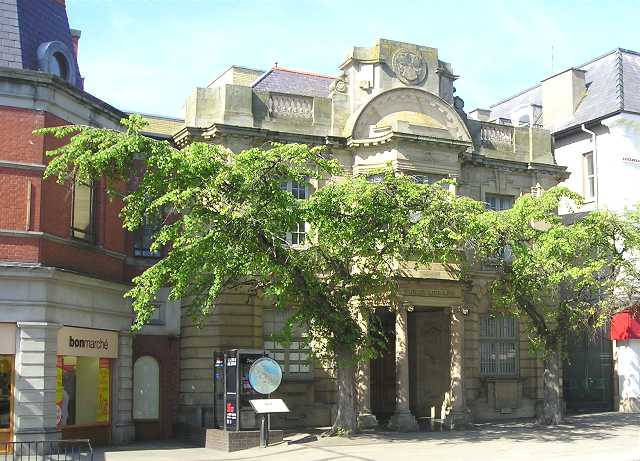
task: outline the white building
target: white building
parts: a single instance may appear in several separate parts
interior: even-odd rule
[[[489,110],[475,109],[469,117],[501,124],[541,126],[552,131],[556,163],[566,167],[571,176],[561,184],[579,193],[585,198],[585,204],[576,211],[585,212],[606,208],[619,213],[640,202],[640,151],[640,53],[619,48],[577,67],[564,70],[517,94],[493,105]],[[603,336],[600,341],[590,342],[584,337],[570,346],[573,366],[565,366],[565,396],[568,408],[576,410],[630,408],[620,399],[631,391],[625,388],[626,379],[616,379],[618,386],[611,378],[613,361],[609,340]],[[618,362],[616,369],[628,369],[630,365]],[[573,211],[567,207],[559,211],[564,214]],[[631,356],[618,354],[619,358]]]

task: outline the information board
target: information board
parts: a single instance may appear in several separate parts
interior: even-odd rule
[[[250,400],[251,405],[257,414],[284,413],[288,413],[290,411],[282,399],[257,399],[253,400]]]

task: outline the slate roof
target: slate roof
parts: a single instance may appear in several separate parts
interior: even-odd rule
[[[620,111],[624,111],[640,113],[640,53],[622,48],[618,48],[578,67],[586,71],[585,76],[586,94],[573,115],[562,121],[551,128],[552,132],[557,132],[613,114]],[[497,103],[491,106],[491,118],[510,118],[512,111],[520,107],[531,104],[542,104],[541,84],[538,84],[518,94]]]
[[[301,95],[315,97],[330,97],[330,85],[336,79],[334,77],[278,67],[274,67],[256,80],[251,86],[256,91],[265,91]]]
[[[35,70],[39,70],[37,54],[38,47],[43,43],[51,41],[59,41],[65,44],[69,50],[73,50],[72,38],[64,2],[53,0],[0,0],[0,66]],[[75,61],[77,79],[76,85],[80,87],[80,71]]]
[[[22,68],[22,54],[19,31],[17,0],[0,0],[0,66],[18,68]]]

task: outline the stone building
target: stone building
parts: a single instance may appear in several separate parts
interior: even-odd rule
[[[496,210],[507,209],[519,195],[547,189],[568,177],[564,168],[555,164],[549,132],[536,127],[515,127],[468,119],[461,99],[455,96],[453,66],[441,60],[435,48],[381,39],[371,47],[354,47],[339,67],[339,76],[327,76],[278,67],[265,71],[233,66],[204,88],[196,88],[186,101],[184,125],[170,134],[178,148],[197,141],[221,144],[235,152],[271,141],[326,145],[349,173],[375,176],[371,172],[390,163],[396,171],[414,176],[417,181],[432,182],[446,177],[455,180],[454,192],[483,201]],[[491,268],[477,270],[470,285],[462,285],[437,266],[408,268],[401,281],[403,299],[407,308],[394,315],[381,308],[380,315],[391,339],[389,351],[360,370],[359,395],[362,422],[371,421],[371,415],[400,429],[415,428],[416,418],[440,416],[446,392],[453,396],[453,418],[481,420],[534,416],[541,397],[542,376],[539,362],[528,354],[527,341],[516,318],[490,317],[487,284],[492,275]],[[196,328],[187,317],[182,318],[180,344],[180,395],[177,421],[182,433],[194,434],[215,424],[212,366],[213,352],[234,348],[265,349],[284,367],[284,383],[279,392],[293,412],[276,422],[288,426],[330,425],[334,416],[335,390],[329,372],[311,362],[301,343],[294,341],[288,348],[269,339],[285,320],[288,313],[274,310],[269,304],[234,291],[221,298],[204,328]],[[323,184],[287,184],[287,189],[304,199]],[[293,232],[300,238],[304,227]]]

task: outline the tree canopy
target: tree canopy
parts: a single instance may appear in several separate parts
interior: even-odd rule
[[[577,334],[592,333],[608,325],[612,314],[631,304],[638,290],[638,250],[640,223],[638,211],[632,211],[623,216],[604,210],[559,216],[558,210],[562,203],[583,204],[582,198],[565,188],[556,187],[539,196],[525,195],[519,198],[511,209],[483,215],[490,224],[486,226],[492,232],[485,235],[486,241],[501,256],[498,276],[491,286],[496,310],[518,316],[526,325],[531,345],[545,359],[545,410],[541,420],[546,423],[557,423],[560,419],[560,382],[562,353],[569,337]]]
[[[363,326],[377,307],[394,305],[403,262],[410,260],[423,264],[442,263],[461,276],[466,265],[460,248],[472,246],[485,231],[483,221],[476,219],[485,211],[482,203],[450,193],[442,184],[421,184],[388,168],[377,171],[377,182],[345,172],[327,149],[296,144],[271,144],[234,153],[216,144],[194,143],[179,151],[166,141],[156,141],[141,134],[142,120],[134,116],[124,120],[127,132],[76,126],[40,130],[58,137],[72,136],[69,143],[53,152],[45,174],[61,181],[89,181],[106,176],[110,190],[137,177],[137,187],[125,196],[121,214],[124,227],[132,232],[141,226],[148,215],[167,216],[157,232],[151,250],[166,246],[168,255],[133,280],[134,286],[128,293],[136,313],[135,329],[144,325],[150,317],[157,292],[163,287],[170,287],[170,298],[188,300],[188,311],[196,320],[213,312],[218,296],[226,289],[240,286],[269,298],[277,308],[296,307],[291,323],[305,327],[315,356],[326,361],[337,360],[339,410],[335,428],[355,430],[354,364],[381,347]],[[298,198],[283,186],[289,181],[320,186],[306,201]],[[286,234],[298,224],[306,227],[304,241],[293,244]]]

